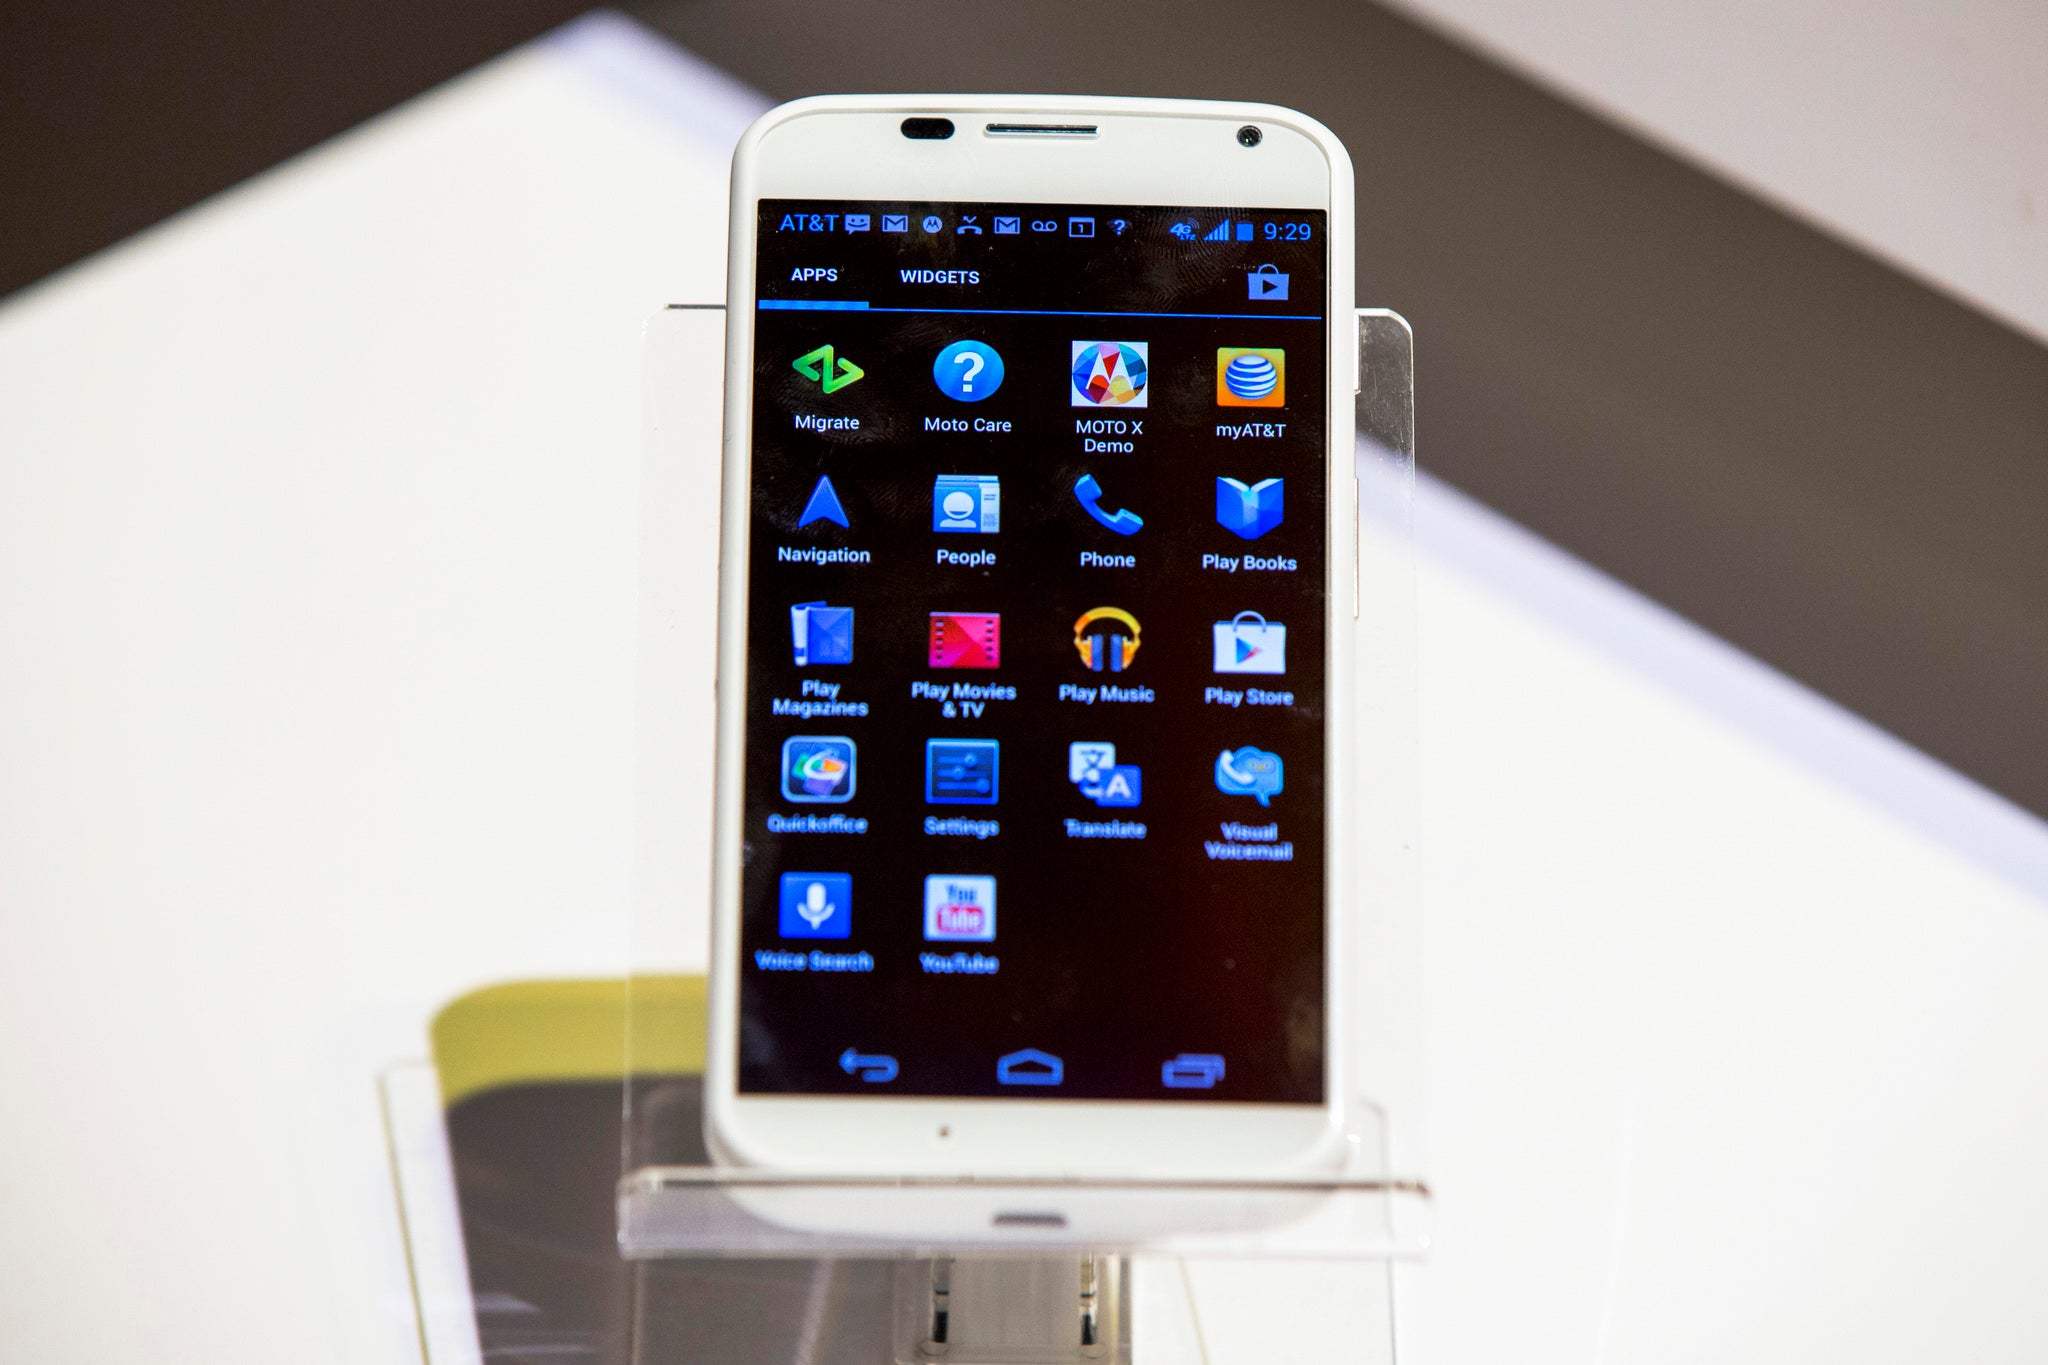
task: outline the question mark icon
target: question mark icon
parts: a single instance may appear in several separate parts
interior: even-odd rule
[[[958,341],[941,350],[934,363],[932,375],[939,388],[949,397],[962,402],[980,402],[996,392],[1005,377],[1002,357],[991,347],[979,341]]]
[[[1111,221],[1116,236],[1121,236],[1129,225],[1128,220],[1116,219]]]

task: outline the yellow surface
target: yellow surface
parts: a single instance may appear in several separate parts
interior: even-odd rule
[[[631,1068],[638,1074],[698,1073],[705,1062],[706,982],[701,976],[666,976],[616,980],[530,981],[491,986],[457,998],[435,1016],[430,1031],[444,1108],[474,1094],[509,1085],[568,1080],[623,1080],[628,1064],[627,1010],[633,1011]]]

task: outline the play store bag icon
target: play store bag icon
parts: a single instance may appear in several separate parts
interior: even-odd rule
[[[1285,671],[1285,649],[1286,627],[1282,624],[1269,622],[1257,612],[1239,612],[1232,620],[1214,623],[1213,632],[1213,670],[1218,673],[1282,675]]]

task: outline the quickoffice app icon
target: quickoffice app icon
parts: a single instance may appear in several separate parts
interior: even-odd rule
[[[792,872],[782,874],[779,887],[778,933],[782,938],[848,938],[851,926],[851,876],[847,873],[820,873]]]
[[[925,939],[933,941],[993,941],[996,930],[996,878],[984,875],[932,875],[925,879]]]
[[[933,739],[928,739],[926,748],[925,799],[928,804],[996,804],[999,798],[1000,744],[994,740]]]
[[[1246,540],[1259,538],[1282,523],[1284,515],[1284,481],[1280,478],[1269,478],[1250,485],[1234,478],[1217,477],[1215,498],[1216,520],[1226,529]]]
[[[932,501],[933,531],[938,532],[955,532],[993,534],[1000,530],[1000,483],[997,475],[938,475],[935,480]]]
[[[1000,615],[995,613],[935,612],[929,614],[929,666],[936,668],[994,669],[1000,664]]]
[[[830,395],[864,377],[865,371],[846,358],[836,356],[834,346],[828,343],[799,357],[792,363],[795,370],[807,379],[818,383],[824,393]]]
[[[1222,406],[1279,408],[1285,405],[1285,352],[1278,348],[1222,347],[1217,352],[1216,402]]]
[[[1125,341],[1074,341],[1072,345],[1070,406],[1147,406],[1148,343]]]
[[[849,801],[855,793],[857,752],[854,740],[841,736],[796,736],[785,740],[782,749],[782,792],[784,799],[799,803],[837,803]]]

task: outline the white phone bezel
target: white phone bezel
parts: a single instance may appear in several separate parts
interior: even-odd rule
[[[1328,1167],[1341,1156],[1347,1077],[1343,986],[1348,973],[1354,868],[1350,849],[1353,599],[1356,491],[1352,462],[1356,368],[1350,161],[1334,134],[1298,112],[1266,105],[1113,98],[864,96],[800,100],[769,111],[741,138],[732,169],[726,349],[710,999],[705,1099],[707,1141],[722,1161],[796,1171],[1232,1177]],[[1025,203],[1233,204],[1325,210],[1328,257],[1327,545],[1325,1104],[1321,1106],[1035,1099],[739,1095],[736,1090],[747,592],[751,494],[751,431],[757,202],[774,198]],[[1098,129],[1091,137],[994,137],[983,132],[991,121],[1086,123]],[[909,116],[951,117],[958,131],[947,140],[908,140],[899,126]],[[1265,135],[1255,149],[1239,145],[1235,131],[1250,123]]]

